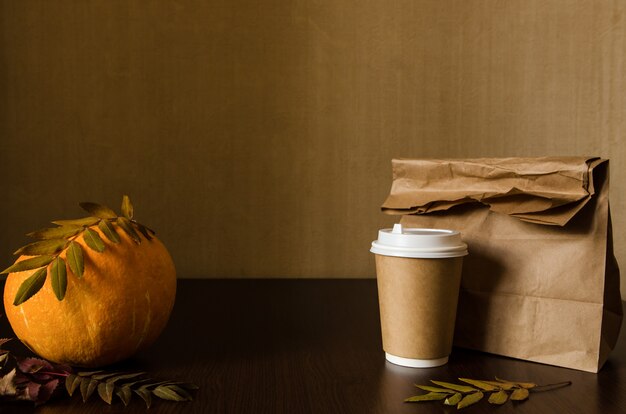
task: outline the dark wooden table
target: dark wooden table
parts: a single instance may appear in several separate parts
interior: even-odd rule
[[[570,380],[574,384],[565,388],[532,394],[526,402],[495,407],[484,401],[461,411],[467,413],[530,413],[534,414],[573,413],[626,413],[626,340],[622,334],[617,348],[598,375],[512,359],[455,348],[447,365],[429,369],[413,369],[396,366],[385,361],[381,345],[376,285],[374,280],[180,280],[176,305],[167,330],[150,350],[122,364],[122,368],[146,370],[158,377],[191,381],[200,386],[193,402],[173,403],[156,400],[149,413],[450,413],[458,411],[437,402],[409,404],[402,400],[417,393],[413,383],[425,383],[430,379],[453,381],[458,377],[483,378],[501,377],[547,384]],[[146,412],[144,403],[136,396],[127,408],[118,401],[109,407],[95,395],[86,404],[75,394],[73,398],[61,398],[35,409],[30,403],[0,405],[0,413],[36,413]],[[11,334],[5,317],[0,321],[1,337]],[[18,343],[11,347],[17,352],[27,353]]]

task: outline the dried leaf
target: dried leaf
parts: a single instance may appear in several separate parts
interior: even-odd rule
[[[200,387],[192,383],[182,382],[170,382],[169,384],[173,385],[177,385],[186,390],[198,390],[199,388]]]
[[[51,255],[57,253],[65,248],[67,244],[67,240],[63,239],[50,239],[31,243],[20,248],[14,252],[14,255],[27,255],[32,256],[47,255]]]
[[[42,384],[39,390],[37,398],[35,401],[35,405],[40,405],[46,403],[51,397],[59,384],[59,379],[53,379],[43,384]]]
[[[127,374],[117,375],[106,380],[108,382],[113,384],[117,382],[117,381],[130,379],[138,377],[145,374],[145,372],[138,372],[136,373],[131,373]]]
[[[76,226],[87,227],[91,226],[95,224],[100,220],[98,217],[94,217],[90,216],[91,217],[86,217],[77,219],[61,220],[56,220],[51,223],[63,226]]]
[[[510,390],[516,388],[515,384],[506,382],[494,381],[488,381],[484,380],[481,382],[484,382],[488,384],[493,385],[504,390]]]
[[[445,393],[452,394],[456,392],[456,391],[448,389],[436,387],[425,385],[421,385],[415,384],[415,387],[419,388],[423,390],[432,392],[441,393]]]
[[[84,231],[83,238],[88,247],[95,251],[100,253],[104,251],[105,247],[104,243],[98,233],[93,230],[88,228]]]
[[[43,286],[46,279],[47,273],[47,268],[41,268],[23,282],[20,286],[16,294],[13,304],[14,306],[18,306],[23,303],[30,298],[40,290]]]
[[[488,400],[490,404],[499,405],[505,404],[508,400],[517,401],[521,401],[526,400],[529,396],[530,391],[546,391],[565,386],[571,385],[571,381],[562,382],[553,384],[539,385],[529,382],[515,382],[503,380],[496,377],[496,381],[478,380],[463,378],[459,378],[459,380],[475,386],[481,390],[471,387],[446,382],[430,380],[431,382],[445,388],[425,386],[415,384],[416,387],[430,392],[430,394],[436,394],[445,396],[444,405],[452,405],[456,404],[458,409],[474,404],[484,398],[485,393],[489,394]],[[439,399],[434,396],[427,394],[413,397],[404,401],[427,401],[433,399]],[[451,390],[456,390],[459,392],[452,394]]]
[[[529,390],[529,391],[538,392],[548,391],[567,386],[571,385],[573,383],[570,381],[564,381],[566,382],[555,383],[543,385],[538,385],[535,387]]]
[[[16,263],[11,266],[0,273],[5,274],[23,271],[36,269],[47,265],[52,262],[55,256],[47,255],[33,257]]]
[[[118,372],[106,372],[104,373],[92,375],[90,377],[99,381],[101,381],[119,374]]]
[[[478,391],[467,395],[458,403],[457,408],[457,409],[461,409],[474,404],[480,401],[484,396],[484,394],[480,391]]]
[[[78,372],[78,375],[82,377],[90,377],[96,374],[106,372],[103,370],[96,370],[94,371],[84,371]]]
[[[133,217],[133,206],[128,195],[124,195],[122,201],[121,209],[122,213],[127,219],[131,220]]]
[[[149,378],[146,378],[142,379],[130,382],[125,383],[121,386],[127,387],[129,387],[132,389],[139,384],[153,383],[153,379]]]
[[[66,292],[67,286],[67,281],[66,266],[65,262],[61,257],[57,257],[52,263],[50,270],[51,281],[51,285],[52,289],[56,296],[59,301],[63,300]]]
[[[120,242],[120,238],[115,229],[113,225],[107,220],[101,220],[98,225],[99,228],[106,237],[112,242],[116,244]]]
[[[66,378],[65,382],[66,388],[67,391],[70,396],[72,396],[77,387],[78,387],[83,379],[84,378],[74,374],[69,374]]]
[[[141,224],[135,222],[139,230],[144,236],[147,240],[151,240],[153,238],[148,228]]]
[[[141,240],[139,236],[136,232],[132,224],[127,218],[123,217],[118,217],[117,219],[117,223],[137,244],[141,243]]]
[[[113,383],[103,382],[99,384],[98,385],[97,390],[99,395],[103,401],[104,401],[110,405],[112,402],[114,387],[115,387]]]
[[[14,338],[0,338],[0,347],[4,344],[12,340]]]
[[[91,396],[96,389],[98,385],[98,381],[93,379],[84,379],[81,381],[80,388],[81,393],[83,400],[83,402],[86,402]]]
[[[431,380],[431,382],[437,385],[450,389],[464,393],[469,392],[478,391],[477,389],[472,387],[461,385],[450,383],[439,381],[437,381]]]
[[[47,361],[39,358],[27,357],[29,358],[17,358],[17,367],[22,373],[31,374],[37,373],[43,369],[47,371],[53,371],[54,367]]]
[[[0,396],[14,396],[17,394],[17,390],[15,384],[16,369],[14,367],[10,372],[0,378]]]
[[[113,210],[108,207],[96,203],[90,202],[82,202],[78,205],[90,214],[96,217],[104,219],[116,218],[117,214]]]
[[[458,404],[460,402],[462,398],[462,394],[458,393],[453,394],[455,395],[450,396],[444,400],[444,404],[447,405],[453,406]]]
[[[431,393],[421,395],[413,396],[408,398],[403,401],[407,402],[416,402],[427,401],[442,400],[446,398],[449,394],[438,393],[430,392]]]
[[[84,262],[82,249],[80,245],[76,242],[72,241],[69,245],[66,255],[66,259],[73,274],[79,278],[82,278],[84,271]]]
[[[148,409],[150,408],[152,401],[151,393],[148,389],[138,388],[140,389],[132,390],[143,399]]]
[[[493,391],[497,389],[497,387],[483,381],[476,380],[464,378],[459,378],[459,380],[472,385],[486,391]]]
[[[508,383],[512,383],[517,385],[520,387],[528,389],[531,389],[537,386],[537,384],[529,382],[520,382],[514,381],[504,380],[500,378],[496,377],[496,380],[500,382]]]
[[[37,239],[44,240],[60,238],[62,239],[66,239],[77,234],[83,230],[83,226],[69,225],[59,227],[47,228],[32,232],[27,234],[27,236]]]
[[[121,387],[116,389],[115,394],[121,399],[125,406],[129,406],[128,405],[132,397],[132,392],[130,387],[128,386],[123,386]]]
[[[518,388],[513,391],[511,395],[510,399],[514,401],[522,401],[528,398],[529,396],[529,392],[527,388]]]
[[[158,397],[165,400],[176,401],[192,401],[192,396],[188,392],[181,388],[175,385],[160,385],[153,390],[153,394]]]
[[[31,401],[37,401],[38,399],[39,393],[41,386],[42,385],[36,382],[35,382],[30,381],[26,383],[27,398]]]
[[[501,390],[491,394],[488,400],[488,402],[492,404],[501,405],[507,402],[508,398],[508,394],[503,390]]]

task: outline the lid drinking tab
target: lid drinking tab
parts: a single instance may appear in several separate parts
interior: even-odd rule
[[[372,243],[372,247],[370,251],[376,254],[382,255],[415,258],[443,258],[464,256],[468,254],[467,245],[461,240],[461,236],[458,231],[441,229],[407,228],[398,223],[391,229],[383,229],[379,231],[378,239]]]

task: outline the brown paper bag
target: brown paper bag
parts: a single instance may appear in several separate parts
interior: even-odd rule
[[[562,158],[524,158],[445,160],[393,160],[394,179],[391,192],[382,208],[386,213],[403,215],[401,222],[410,227],[454,229],[461,232],[470,252],[464,263],[454,343],[459,346],[522,359],[593,372],[601,368],[617,341],[623,315],[620,295],[618,266],[614,257],[608,196],[608,161],[597,158],[566,157]]]

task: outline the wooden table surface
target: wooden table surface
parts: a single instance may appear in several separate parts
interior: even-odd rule
[[[122,364],[123,369],[147,370],[155,377],[193,382],[200,386],[192,402],[174,403],[155,400],[149,413],[449,413],[458,411],[437,402],[413,404],[403,403],[404,399],[417,393],[413,383],[425,383],[430,379],[453,381],[458,377],[487,379],[495,376],[517,380],[527,380],[545,384],[571,380],[572,386],[551,391],[532,394],[526,402],[495,407],[484,401],[461,411],[467,413],[514,413],[551,414],[555,413],[608,414],[626,413],[626,340],[622,334],[619,344],[600,373],[594,374],[511,359],[463,349],[454,349],[447,366],[427,369],[413,369],[396,366],[385,361],[381,345],[376,285],[375,280],[179,280],[176,306],[168,326],[155,345],[144,353]],[[29,403],[0,404],[0,413],[36,413],[147,412],[143,403],[136,395],[127,408],[118,401],[109,407],[95,395],[86,404],[75,394],[70,398],[58,399],[36,409]],[[0,320],[1,336],[12,334],[5,319]],[[27,353],[18,343],[9,347],[17,352]]]

